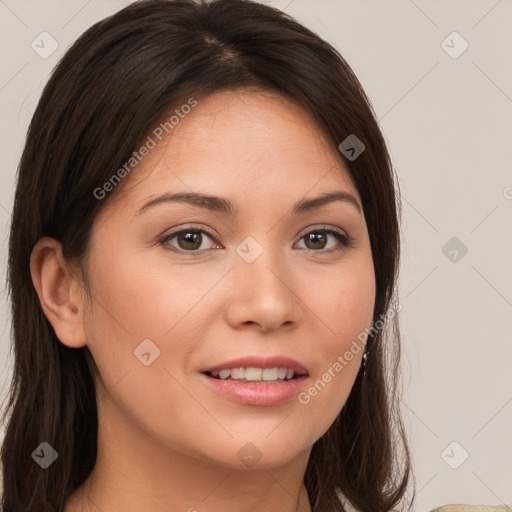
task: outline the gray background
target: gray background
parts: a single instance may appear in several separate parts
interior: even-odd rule
[[[512,390],[510,373],[512,318],[512,171],[512,6],[510,0],[475,1],[393,0],[388,1],[308,0],[276,0],[269,2],[300,20],[336,47],[354,69],[373,104],[399,176],[403,202],[403,246],[400,284],[401,320],[404,349],[404,414],[412,445],[418,493],[416,509],[421,512],[445,503],[499,504],[512,503]],[[0,0],[0,40],[1,62],[0,89],[1,132],[0,215],[1,279],[5,282],[8,230],[14,190],[16,169],[30,119],[47,78],[66,48],[91,24],[127,5],[129,1],[99,0]],[[11,374],[8,303],[3,289],[0,298],[0,388],[4,391]],[[58,48],[45,59],[30,46],[32,42],[48,52],[52,45],[45,31],[58,42]],[[468,49],[458,56],[466,40]],[[443,249],[454,236],[457,240]],[[463,38],[448,35],[455,31]],[[465,452],[470,456],[461,465]]]

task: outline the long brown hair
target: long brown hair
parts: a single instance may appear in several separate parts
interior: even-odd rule
[[[286,95],[311,114],[334,148],[353,133],[366,147],[356,160],[339,155],[347,167],[361,197],[371,245],[376,281],[374,320],[383,317],[394,299],[400,252],[399,219],[399,195],[389,154],[370,102],[349,65],[334,48],[282,11],[247,0],[143,0],[132,4],[89,28],[66,52],[47,83],[32,120],[19,166],[9,245],[8,284],[11,302],[14,373],[3,421],[8,419],[2,451],[4,512],[62,511],[71,493],[85,481],[95,465],[97,445],[97,406],[87,347],[72,350],[60,342],[42,310],[30,274],[29,261],[34,244],[45,235],[60,240],[66,260],[80,262],[87,251],[93,220],[114,193],[99,201],[95,193],[131,156],[160,117],[181,98],[192,96],[198,100],[216,91],[251,87]],[[324,436],[314,444],[305,474],[305,483],[314,512],[345,511],[339,496],[343,495],[361,512],[386,512],[402,502],[412,475],[409,450],[400,414],[399,360],[400,344],[398,321],[394,316],[385,326],[369,336],[366,372],[361,369],[342,411]],[[45,440],[59,453],[58,462],[44,470],[32,460],[31,453]]]

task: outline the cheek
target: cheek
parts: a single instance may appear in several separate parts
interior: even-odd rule
[[[200,280],[193,278],[196,274],[191,267],[177,267],[150,265],[136,258],[123,258],[118,254],[115,259],[106,257],[91,262],[91,287],[93,291],[92,311],[86,320],[88,344],[99,371],[101,394],[107,396],[118,405],[116,409],[105,405],[111,415],[119,408],[135,424],[148,431],[155,437],[164,432],[176,437],[180,436],[181,423],[176,421],[175,410],[188,410],[187,435],[201,436],[202,409],[183,391],[183,369],[201,338],[201,322],[193,321],[201,316],[201,299],[215,284],[220,278],[205,272]]]
[[[354,258],[334,272],[329,279],[325,279],[321,290],[314,295],[321,322],[327,327],[325,340],[327,352],[345,350],[358,335],[372,324],[376,289],[373,264],[370,256]]]
[[[342,340],[346,342],[348,338],[356,338],[358,334],[370,325],[372,321],[375,299],[375,284],[372,267],[367,269],[363,269],[359,272],[356,271],[347,276],[339,283],[337,296],[333,302],[333,323],[335,332],[339,334]]]
[[[225,272],[224,268],[210,264],[205,272],[191,265],[174,263],[162,264],[161,259],[157,262],[137,257],[137,251],[131,255],[116,257],[115,261],[111,258],[97,259],[94,271],[94,282],[93,287],[98,300],[96,310],[102,322],[106,322],[116,331],[128,332],[133,340],[148,338],[162,339],[170,336],[179,329],[182,322],[187,322],[187,315],[194,314],[201,310],[201,303],[208,291],[212,289]]]
[[[118,253],[115,257],[103,254],[91,260],[91,285],[93,292],[93,310],[86,320],[88,343],[106,388],[113,386],[129,371],[128,381],[136,379],[141,371],[152,370],[140,376],[144,385],[163,379],[172,388],[176,385],[165,369],[174,374],[190,364],[191,357],[200,340],[204,338],[205,324],[211,321],[212,306],[209,292],[215,292],[215,286],[226,272],[223,266],[210,264],[202,272],[191,265],[164,264],[141,259],[134,250],[132,255]],[[137,357],[138,352],[147,353],[149,349],[151,361],[157,355],[149,367],[144,366]]]
[[[310,300],[316,304],[315,312],[319,311],[322,336],[316,335],[315,340],[319,348],[320,362],[315,369],[315,373],[310,385],[299,398],[299,402],[304,405],[306,411],[318,418],[322,432],[327,430],[341,410],[349,395],[358,373],[364,351],[364,344],[366,333],[372,322],[375,298],[375,285],[373,265],[371,259],[360,259],[352,265],[347,265],[343,271],[337,271],[328,282],[329,291],[317,292]]]

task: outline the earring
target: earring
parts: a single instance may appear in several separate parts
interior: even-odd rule
[[[362,361],[363,377],[366,375],[366,362],[368,353],[365,348],[365,351],[363,355]]]
[[[368,339],[365,345],[364,354],[363,352],[362,362],[363,376],[367,375],[366,374],[366,364],[369,350],[370,342],[372,340]]]

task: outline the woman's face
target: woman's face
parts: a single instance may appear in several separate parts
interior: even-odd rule
[[[181,454],[228,467],[276,467],[310,451],[311,445],[324,434],[344,406],[357,374],[363,352],[361,343],[354,349],[359,334],[371,326],[375,295],[374,271],[368,234],[358,192],[339,158],[320,133],[309,116],[286,99],[255,93],[223,92],[202,99],[176,124],[171,137],[158,142],[124,180],[122,193],[102,209],[94,224],[87,265],[92,303],[84,318],[88,346],[98,367],[99,410],[102,421],[113,423],[112,437],[121,443],[128,432]],[[275,356],[291,358],[305,369],[308,375],[287,383],[266,384],[218,380],[202,372],[238,358]],[[195,193],[222,198],[198,202],[161,200],[163,195]],[[342,193],[338,199],[295,211],[296,204],[333,193]],[[236,367],[256,367],[265,365],[249,361]],[[233,213],[217,206],[232,203]],[[287,367],[293,364],[271,362],[270,366]],[[249,378],[258,378],[258,371],[249,370]],[[218,391],[224,385],[232,391]]]

